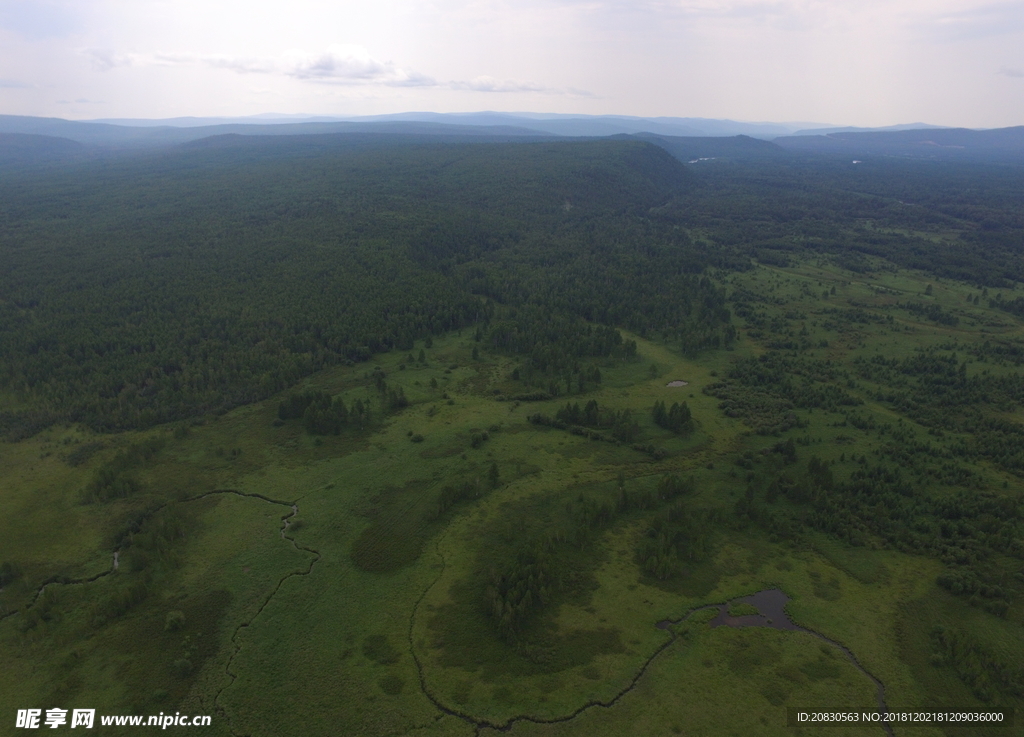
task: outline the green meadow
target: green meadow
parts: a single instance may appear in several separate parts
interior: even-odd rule
[[[18,574],[2,591],[0,692],[7,707],[95,708],[101,713],[211,713],[210,735],[514,734],[519,735],[811,735],[812,729],[786,726],[786,706],[863,710],[875,705],[875,686],[838,648],[810,633],[759,627],[709,627],[707,609],[771,587],[783,590],[793,622],[845,647],[885,688],[886,705],[895,710],[1014,708],[1021,704],[1012,673],[1024,652],[1020,598],[966,597],[936,583],[953,561],[914,541],[923,518],[895,531],[882,522],[845,529],[842,505],[832,505],[834,520],[802,517],[814,473],[844,481],[884,460],[901,466],[919,506],[954,498],[966,484],[994,502],[1019,503],[1022,484],[1005,458],[960,452],[971,434],[935,425],[920,401],[911,407],[893,396],[909,389],[915,375],[878,364],[957,352],[969,378],[1015,376],[1018,365],[991,347],[1021,345],[1021,321],[973,299],[979,289],[876,262],[856,273],[823,258],[719,276],[732,297],[741,296],[736,347],[689,360],[659,340],[626,333],[638,345],[635,358],[602,360],[599,388],[535,402],[511,375],[516,362],[480,343],[471,328],[351,365],[325,369],[269,400],[146,431],[98,434],[78,425],[57,425],[1,448],[6,513],[0,521],[0,560],[16,563]],[[307,432],[301,419],[281,419],[277,408],[291,393],[316,391],[373,408],[369,424],[322,435]],[[601,429],[585,435],[553,421],[566,403],[593,401],[607,413],[631,411],[632,443]],[[798,381],[788,389],[737,371],[772,353]],[[685,402],[693,420],[681,434],[654,424],[652,406]],[[642,551],[656,530],[676,530],[665,567],[645,567]],[[97,501],[88,499],[104,468],[131,482],[133,493]],[[403,390],[408,406],[385,413],[376,376]],[[1007,547],[984,558],[990,578],[1020,565]],[[970,734],[895,724],[895,735]],[[991,414],[1016,422],[1024,419],[1019,405],[991,408]],[[883,734],[879,726],[834,728],[829,734]],[[890,501],[877,500],[873,514],[898,516]],[[509,606],[505,621],[491,610],[494,596]],[[663,491],[674,476],[682,491]]]

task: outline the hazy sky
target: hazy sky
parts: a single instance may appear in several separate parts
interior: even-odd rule
[[[268,112],[355,115],[420,110],[443,112],[489,110],[729,118],[750,121],[813,121],[849,125],[882,125],[911,122],[987,127],[1024,124],[1024,3],[965,0],[349,0],[0,0],[0,113],[82,118],[244,115]]]

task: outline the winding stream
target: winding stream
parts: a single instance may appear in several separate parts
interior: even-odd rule
[[[468,714],[445,704],[428,689],[422,664],[413,645],[413,625],[419,605],[436,582],[443,576],[446,562],[438,550],[441,561],[441,570],[436,580],[423,591],[413,609],[409,630],[410,650],[418,672],[421,691],[439,711],[458,718],[474,726],[477,734],[485,728],[507,733],[518,722],[552,724],[570,721],[589,709],[596,707],[610,708],[634,688],[651,665],[678,637],[672,627],[687,621],[700,611],[717,610],[717,615],[708,623],[709,627],[763,627],[807,633],[841,651],[851,663],[875,685],[879,712],[884,715],[887,711],[884,684],[866,669],[848,648],[816,631],[795,624],[784,609],[790,598],[778,588],[767,589],[728,602],[697,607],[678,619],[668,619],[657,622],[654,626],[669,633],[671,637],[657,648],[638,670],[627,685],[607,701],[589,701],[570,713],[559,717],[543,718],[518,714],[499,724]],[[284,583],[291,577],[309,575],[322,556],[317,550],[298,544],[295,539],[287,534],[293,520],[299,512],[297,502],[276,500],[257,494],[228,489],[207,492],[182,501],[196,501],[214,494],[228,494],[257,499],[287,508],[288,512],[281,517],[280,537],[289,542],[295,550],[312,554],[305,571],[293,571],[282,578],[251,617],[237,626],[230,639],[235,648],[225,664],[225,672],[230,680],[218,690],[213,699],[213,707],[227,719],[231,732],[235,733],[230,717],[219,701],[222,694],[238,677],[230,668],[241,648],[238,637],[263,611]],[[110,568],[92,576],[78,579],[53,577],[42,582],[26,609],[34,605],[48,585],[74,585],[92,582],[118,571],[120,550],[114,550]],[[729,605],[736,603],[754,606],[758,613],[738,616],[729,616]],[[889,736],[893,737],[892,725],[885,719],[879,723]],[[0,621],[19,612],[15,610],[0,615]],[[151,511],[150,516],[164,508],[165,504]]]
[[[848,648],[816,631],[800,626],[793,622],[785,611],[785,606],[789,599],[784,592],[776,588],[764,590],[724,603],[697,607],[678,619],[658,621],[655,626],[670,633],[670,637],[650,655],[627,684],[608,701],[591,700],[564,716],[545,718],[523,714],[513,716],[502,722],[495,722],[469,714],[446,704],[427,687],[424,669],[413,642],[413,628],[418,608],[429,591],[443,576],[446,561],[438,546],[438,553],[441,560],[441,571],[435,581],[425,589],[414,607],[409,630],[410,651],[418,672],[421,691],[434,706],[442,712],[460,719],[474,726],[476,736],[484,730],[508,732],[520,721],[538,724],[555,724],[571,721],[592,707],[611,708],[635,688],[652,663],[679,638],[672,627],[688,620],[699,612],[713,609],[718,611],[716,617],[708,623],[710,627],[766,627],[807,633],[841,651],[853,665],[876,686],[879,711],[884,718],[879,723],[889,737],[894,737],[891,725],[884,717],[887,712],[884,697],[884,686],[880,680],[864,668]],[[729,603],[748,603],[759,611],[757,615],[728,616]]]
[[[294,576],[305,576],[311,573],[315,565],[322,557],[319,551],[300,544],[292,537],[287,534],[293,520],[298,514],[299,508],[297,502],[276,500],[257,493],[248,493],[233,489],[218,489],[181,500],[180,503],[194,502],[215,494],[229,494],[246,498],[258,499],[264,502],[289,508],[289,512],[281,517],[280,538],[290,542],[294,550],[311,554],[308,567],[303,571],[293,571],[282,577],[274,588],[265,598],[255,613],[236,627],[230,639],[235,648],[225,665],[225,672],[230,680],[216,692],[212,704],[216,711],[227,720],[231,734],[236,734],[231,718],[226,709],[218,703],[223,692],[235,682],[237,675],[231,671],[231,666],[241,647],[238,638],[241,631],[249,626],[262,612],[287,580]],[[26,610],[34,606],[47,587],[53,585],[78,585],[90,583],[117,572],[121,548],[113,550],[111,565],[108,569],[88,577],[74,579],[64,576],[53,576],[43,581],[36,590],[31,600],[23,609]],[[152,510],[138,523],[141,524],[173,502],[167,501]],[[0,615],[0,620],[18,614],[22,609],[15,609]]]
[[[232,719],[226,708],[219,704],[219,700],[226,689],[233,685],[238,675],[230,669],[241,648],[238,638],[241,632],[250,626],[263,611],[288,579],[293,577],[309,575],[322,556],[318,550],[300,544],[292,537],[287,534],[294,518],[299,514],[298,502],[287,502],[271,499],[258,494],[248,494],[232,490],[225,490],[217,493],[234,493],[240,496],[255,497],[267,502],[289,508],[289,512],[281,517],[280,537],[289,542],[295,551],[310,553],[313,557],[309,559],[308,567],[304,570],[293,571],[282,577],[249,619],[240,623],[233,632],[230,641],[234,646],[234,650],[223,667],[230,680],[218,690],[213,699],[213,706],[227,721],[232,734],[237,735]]]
[[[789,598],[784,592],[777,588],[759,591],[754,594],[736,599],[724,604],[709,605],[692,611],[678,620],[664,620],[655,624],[659,629],[670,630],[671,626],[687,620],[699,611],[718,609],[718,615],[708,623],[711,628],[722,626],[735,628],[748,627],[763,627],[807,633],[841,651],[851,663],[875,685],[879,712],[883,718],[879,723],[890,737],[894,737],[891,725],[884,717],[888,711],[885,702],[884,684],[865,668],[848,648],[816,631],[795,624],[784,610]],[[733,603],[749,604],[758,610],[759,614],[729,616],[729,605]]]

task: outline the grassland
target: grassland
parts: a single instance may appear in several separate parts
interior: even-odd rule
[[[5,708],[93,708],[108,714],[183,712],[214,715],[211,735],[470,735],[505,729],[515,735],[812,735],[786,725],[786,706],[868,709],[874,703],[874,686],[834,648],[806,633],[760,628],[711,628],[697,615],[666,631],[654,624],[773,586],[787,592],[792,620],[846,647],[885,687],[887,704],[896,709],[1022,706],[1012,689],[984,695],[962,667],[935,655],[935,627],[964,632],[994,662],[1018,664],[1024,655],[1024,609],[1018,596],[1000,616],[936,584],[945,567],[941,558],[892,544],[870,526],[852,537],[800,523],[795,496],[771,492],[781,477],[798,485],[813,455],[840,480],[892,455],[895,431],[905,446],[928,442],[936,451],[904,466],[920,493],[938,500],[977,488],[997,499],[1019,500],[1024,486],[1005,460],[954,453],[971,435],[925,423],[886,397],[891,385],[860,370],[876,356],[904,361],[931,351],[959,353],[969,376],[1017,376],[1018,366],[992,347],[1022,345],[1021,321],[980,301],[978,288],[873,262],[860,274],[823,259],[720,276],[736,305],[737,347],[686,360],[672,345],[638,337],[638,359],[602,364],[600,389],[537,403],[518,399],[511,358],[482,349],[470,330],[433,340],[423,363],[401,351],[375,356],[372,362],[321,371],[297,387],[378,406],[371,371],[379,365],[391,387],[401,387],[410,405],[365,427],[324,436],[307,434],[299,420],[278,420],[278,397],[194,422],[137,433],[96,435],[78,426],[55,426],[32,438],[0,446],[6,513],[0,521],[0,560],[15,563],[21,574],[0,592],[0,698]],[[674,505],[704,528],[703,553],[680,557],[680,572],[659,580],[638,564],[638,548],[668,501],[613,507],[617,498],[655,498],[660,480],[674,474],[694,484]],[[502,638],[483,602],[489,581],[536,542],[560,581],[511,637]],[[754,399],[733,368],[772,351],[800,365],[828,365],[831,379],[809,379],[793,391],[849,398],[849,403],[800,406],[765,384]],[[593,401],[612,411],[631,410],[641,432],[636,443],[596,440],[529,420],[536,413],[553,416],[566,401]],[[127,468],[135,489],[124,497],[88,502],[85,491],[100,469],[155,439]],[[681,436],[655,425],[650,410],[657,401],[688,403],[695,429]],[[618,511],[572,538],[579,510],[603,505]],[[1006,405],[984,411],[1019,424],[1024,410]],[[894,726],[898,735],[939,735],[942,730]],[[835,730],[836,734],[883,734],[873,727]],[[1006,555],[997,564],[1020,566]]]

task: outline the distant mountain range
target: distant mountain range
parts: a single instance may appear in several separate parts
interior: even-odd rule
[[[939,126],[923,123],[912,123],[910,124],[903,124],[881,127],[855,127],[851,126],[845,127],[817,127],[795,131],[792,135],[800,136],[803,135],[829,135],[839,133],[884,132],[912,130],[937,129],[947,128],[944,126]]]
[[[666,117],[600,116],[481,112],[477,113],[406,113],[394,115],[364,117],[357,119],[365,122],[397,120],[457,123],[486,126],[511,125],[560,136],[607,136],[621,134],[649,133],[665,136],[690,137],[714,137],[744,135],[766,139],[792,134],[801,129],[822,127],[812,123],[775,123],[759,122],[751,123],[720,119]]]
[[[81,143],[110,148],[145,148],[178,144],[211,136],[235,133],[245,135],[292,135],[361,132],[390,132],[441,135],[532,136],[550,137],[550,134],[531,129],[508,126],[481,126],[396,120],[375,122],[347,121],[309,121],[282,123],[236,122],[181,126],[163,124],[151,125],[127,125],[85,121],[69,121],[63,119],[0,115],[0,133],[36,134],[66,138]]]
[[[495,128],[504,127],[529,129],[533,133],[562,136],[602,137],[619,134],[648,133],[670,136],[706,137],[744,135],[767,139],[821,128],[823,124],[805,123],[750,123],[719,119],[665,117],[603,116],[556,114],[487,112],[466,113],[409,112],[396,114],[342,118],[315,116],[260,115],[241,118],[175,118],[159,120],[135,119],[99,119],[87,122],[149,128],[162,126],[188,128],[222,125],[249,125],[344,124],[421,123]]]
[[[933,128],[879,132],[837,132],[824,135],[800,135],[777,138],[774,142],[790,152],[846,155],[856,157],[878,156],[946,160],[1024,161],[1024,125],[999,129],[977,130],[962,128]]]
[[[810,123],[754,123],[698,118],[562,115],[530,113],[411,113],[342,119],[310,116],[263,115],[240,118],[115,119],[75,121],[53,118],[0,115],[0,164],[22,166],[38,162],[55,162],[102,156],[113,152],[161,148],[223,135],[274,136],[321,134],[375,134],[480,141],[535,140],[568,137],[635,137],[658,144],[683,161],[722,158],[773,158],[798,156],[891,157],[945,160],[1024,161],[1024,126],[989,130],[950,128],[918,123],[870,129],[826,126]]]

